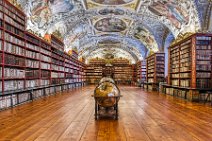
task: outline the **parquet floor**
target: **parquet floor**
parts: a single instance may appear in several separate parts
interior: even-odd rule
[[[95,88],[91,86],[88,86],[81,89],[81,88],[46,98],[42,99],[0,112],[0,140],[3,141],[77,141],[155,141],[212,141],[212,106],[196,103],[192,103],[179,99],[168,96],[160,95],[157,93],[147,92],[135,87],[120,87],[123,96],[119,102],[119,120],[103,119],[95,121],[94,116],[94,99],[90,96]]]

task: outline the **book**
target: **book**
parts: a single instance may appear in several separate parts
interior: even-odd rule
[[[25,59],[21,57],[18,57],[13,55],[5,54],[5,64],[12,65],[21,66],[21,67],[25,66]]]
[[[46,80],[42,79],[40,81],[40,86],[45,86],[50,85],[50,80]]]
[[[5,44],[4,51],[10,53],[19,55],[24,56],[25,56],[25,49],[22,47],[17,46],[19,45],[10,44],[12,43],[5,42]]]
[[[25,44],[23,40],[21,40],[6,32],[4,34],[5,41],[6,40],[12,43],[22,46],[24,46],[24,44]]]
[[[41,54],[40,55],[40,60],[47,62],[51,62],[52,58],[51,60],[51,57]]]
[[[51,75],[50,71],[45,70],[41,70],[41,77],[44,78],[50,78],[51,76]]]
[[[30,79],[34,78],[32,79],[38,79],[40,75],[40,70],[33,70],[27,69],[26,72],[26,79],[32,78]]]
[[[26,47],[33,50],[38,51],[40,50],[40,47],[36,45],[31,44],[27,42],[26,43]]]
[[[26,88],[30,88],[39,86],[39,79],[35,79],[37,80],[26,80],[25,84],[26,82]]]
[[[24,89],[24,80],[10,80],[8,81],[4,81],[4,91],[10,91],[15,90]]]
[[[4,68],[4,78],[8,79],[9,78],[23,78],[24,80],[25,76],[25,70],[21,69],[13,68]]]
[[[37,61],[29,59],[24,60],[27,61],[25,63],[26,67],[33,68],[39,68],[39,61]]]
[[[50,70],[51,68],[51,64],[47,63],[41,62],[41,69],[45,69]]]

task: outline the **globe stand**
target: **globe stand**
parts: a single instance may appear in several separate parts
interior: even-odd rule
[[[115,120],[118,120],[118,102],[115,103],[114,106],[110,107],[104,107],[100,106],[97,101],[99,100],[97,99],[101,97],[94,97],[95,99],[95,120],[97,120],[101,115],[100,111],[102,107],[103,108],[104,108],[104,109],[106,113],[106,114],[110,115],[108,114],[111,109],[114,109],[112,110],[116,113],[112,116],[115,116]],[[116,99],[117,102],[119,100],[121,96],[114,96],[112,97]]]

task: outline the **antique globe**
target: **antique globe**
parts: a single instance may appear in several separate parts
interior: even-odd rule
[[[108,77],[104,77],[99,81],[99,85],[100,84],[104,82],[110,82],[115,84],[115,82],[112,78]]]
[[[120,91],[118,87],[113,83],[106,81],[101,83],[96,87],[94,92],[94,96],[99,106],[100,105],[102,107],[111,107],[113,106],[118,102],[119,98],[115,98],[114,96],[120,96]]]

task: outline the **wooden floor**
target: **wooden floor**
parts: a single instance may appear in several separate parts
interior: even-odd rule
[[[121,92],[123,96],[119,102],[119,108],[120,116],[119,120],[103,119],[96,121],[94,119],[94,99],[91,97],[94,87],[91,86],[70,91],[65,93],[39,100],[19,106],[15,108],[0,112],[0,140],[3,141],[76,141],[127,141],[212,141],[212,106],[188,102],[171,97],[143,91],[141,89],[132,87],[121,87]]]

